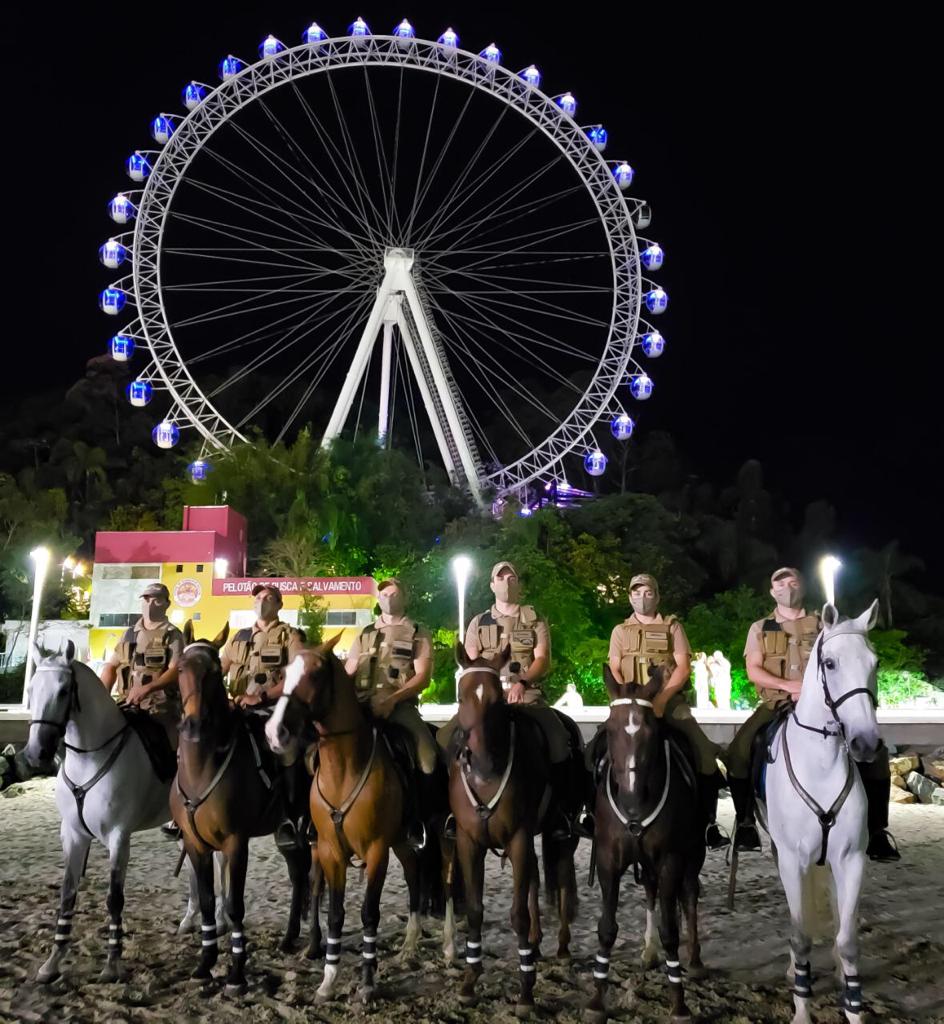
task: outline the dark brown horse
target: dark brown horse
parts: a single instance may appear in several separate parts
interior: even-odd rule
[[[684,998],[679,953],[678,905],[681,900],[687,916],[691,975],[703,974],[697,923],[698,877],[705,858],[705,826],[699,814],[695,777],[689,778],[670,746],[664,725],[656,716],[651,705],[662,684],[661,671],[654,668],[646,684],[617,684],[606,665],[603,676],[610,699],[610,713],[605,725],[607,756],[597,784],[595,810],[597,867],[602,895],[602,912],[598,926],[599,949],[594,964],[595,992],[584,1015],[593,1023],[606,1020],[605,1000],[610,954],[619,930],[616,919],[621,879],[630,864],[647,892],[647,920],[643,966],[653,966],[658,956],[655,944],[655,904],[659,901],[658,933],[664,950],[674,1023],[691,1019]]]
[[[461,644],[456,649],[460,665],[458,722],[450,758],[449,801],[457,826],[457,853],[465,884],[468,926],[466,965],[460,991],[461,1002],[473,1003],[477,981],[482,972],[482,929],[485,856],[489,850],[501,850],[512,862],[514,893],[510,919],[518,941],[520,985],[516,1013],[525,1017],[534,1005],[533,994],[541,934],[538,898],[538,870],[533,838],[541,832],[550,805],[575,813],[579,809],[583,767],[582,756],[574,760],[576,807],[563,808],[558,795],[552,792],[548,781],[551,771],[546,744],[536,720],[525,710],[505,703],[499,672],[510,656],[509,648],[491,660],[481,658],[470,660]],[[577,899],[574,860],[577,838],[555,840],[546,829],[543,840],[545,872],[549,890],[556,891],[560,921],[557,956],[569,957],[570,927],[576,912]]]
[[[309,721],[313,723],[318,737],[319,762],[310,793],[310,811],[318,836],[316,855],[328,889],[328,931],[324,977],[317,994],[318,1002],[333,998],[340,959],[347,867],[355,856],[366,865],[366,889],[361,914],[363,928],[361,1000],[367,1002],[374,996],[380,900],[392,848],[402,865],[409,892],[409,919],[402,951],[405,956],[415,952],[420,933],[421,869],[430,863],[407,844],[408,798],[402,777],[381,735],[381,726],[369,719],[356,696],[353,682],[332,650],[338,638],[299,653],[287,668],[284,692],[265,731],[271,748],[277,752],[284,749]],[[311,951],[320,947],[320,924],[316,905],[312,917]],[[433,870],[441,870],[438,857]]]
[[[232,966],[226,981],[227,995],[245,992],[246,943],[243,929],[245,885],[250,838],[273,833],[286,815],[282,788],[278,780],[279,765],[267,750],[259,717],[231,706],[225,689],[217,651],[212,644],[202,641],[188,645],[179,663],[179,683],[184,716],[180,729],[177,776],[171,789],[170,806],[197,879],[202,920],[202,944],[200,960],[191,977],[208,979],[218,955],[214,897],[213,852],[222,851],[229,879],[226,910],[231,923]],[[310,854],[307,843],[279,847],[287,862],[292,886],[291,910],[282,948],[291,949],[300,932],[300,919],[307,901]],[[296,821],[299,816],[297,807],[289,811]]]

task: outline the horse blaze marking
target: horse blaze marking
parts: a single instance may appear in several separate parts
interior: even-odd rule
[[[484,693],[484,684],[479,684],[476,688],[475,692],[477,700],[480,702],[482,701]]]

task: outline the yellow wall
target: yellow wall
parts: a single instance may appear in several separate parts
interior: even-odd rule
[[[252,599],[247,594],[214,596],[212,592],[213,576],[213,563],[203,563],[203,573],[196,572],[196,563],[183,563],[182,572],[176,572],[178,563],[163,563],[161,579],[171,593],[170,620],[180,627],[195,613],[200,613],[200,619],[193,623],[195,638],[213,639],[229,620],[231,611],[252,609]],[[90,657],[93,662],[105,660],[120,640],[126,627],[90,629]],[[319,600],[329,609],[373,609],[376,602],[375,595],[340,593],[319,595]],[[200,584],[201,596],[197,603],[185,608],[173,602],[175,587],[182,580],[195,580]],[[363,626],[335,627],[327,625],[324,634],[330,638],[341,632],[338,651],[346,651],[359,633]],[[303,594],[283,594],[283,610],[302,608]]]

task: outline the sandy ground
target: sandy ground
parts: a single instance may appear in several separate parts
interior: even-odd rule
[[[249,995],[233,1001],[221,993],[229,953],[223,951],[213,983],[202,985],[187,978],[196,958],[197,938],[174,934],[184,903],[184,882],[171,878],[177,847],[156,831],[135,836],[127,881],[125,914],[127,982],[108,986],[95,983],[105,952],[107,863],[102,847],[93,846],[75,924],[72,954],[63,978],[47,988],[32,981],[51,946],[62,867],[52,781],[44,778],[0,793],[0,1021],[229,1021],[238,1012],[255,1022],[376,1020],[495,1024],[512,1020],[517,978],[516,944],[509,930],[510,868],[503,874],[498,859],[490,856],[486,884],[485,970],[477,1008],[460,1007],[457,996],[460,971],[442,964],[440,922],[426,921],[419,958],[403,963],[395,956],[406,918],[405,888],[398,864],[390,869],[382,905],[379,1000],[367,1011],[351,1003],[359,958],[361,885],[351,871],[339,1000],[322,1007],[313,1003],[322,965],[276,949],[290,889],[283,863],[270,839],[254,841],[250,859],[246,929],[249,940]],[[944,1021],[944,809],[927,806],[892,806],[892,824],[905,858],[899,865],[870,865],[862,902],[862,975],[872,1021]],[[709,978],[687,984],[687,997],[696,1020],[718,1024],[769,1024],[791,1020],[791,1005],[785,980],[787,914],[780,884],[770,856],[741,857],[739,906],[732,914],[724,908],[726,873],[723,856],[712,855],[703,874],[702,942]],[[641,890],[626,881],[611,975],[612,1019],[645,1023],[667,1020],[664,976],[658,971],[643,972],[638,964],[644,915]],[[538,968],[536,1020],[577,1021],[588,991],[600,897],[586,885],[588,843],[578,851],[581,901],[570,966],[545,959]],[[828,947],[814,950],[816,1020],[841,1023]],[[550,913],[544,915],[544,953],[553,954],[556,925]],[[721,818],[728,825],[732,812],[730,801],[722,801]]]

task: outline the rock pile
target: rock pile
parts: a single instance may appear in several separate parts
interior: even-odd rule
[[[892,786],[891,793],[891,803],[915,803],[944,805],[944,746],[927,755],[919,755],[915,753],[905,753],[890,757],[889,762]]]

